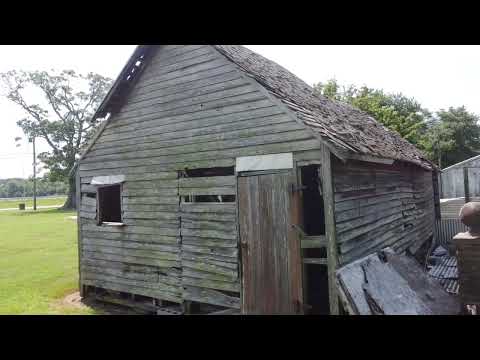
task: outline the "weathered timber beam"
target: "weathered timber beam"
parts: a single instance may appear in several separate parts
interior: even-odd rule
[[[337,242],[336,237],[335,214],[335,207],[334,194],[333,179],[331,161],[331,151],[325,146],[321,146],[322,160],[322,165],[320,168],[320,179],[322,184],[324,204],[325,214],[325,223],[327,246],[328,272],[329,299],[330,309],[330,314],[335,315],[339,315],[339,301],[336,284],[335,273],[338,265]]]
[[[327,245],[327,241],[325,236],[307,236],[301,239],[301,247],[302,249],[315,248],[319,248],[326,247]]]
[[[325,258],[304,258],[303,261],[304,264],[323,265],[328,265],[328,260]]]

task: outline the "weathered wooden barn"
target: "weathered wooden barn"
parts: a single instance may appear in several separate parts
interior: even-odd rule
[[[469,197],[480,197],[480,155],[479,155],[442,169],[440,176],[441,184],[440,183],[441,194],[441,198],[457,198],[465,196],[465,186],[467,186]]]
[[[241,46],[207,45],[138,46],[94,116],[106,119],[79,161],[77,168],[80,282],[82,296],[115,297],[119,303],[131,303],[160,309],[177,304],[187,313],[234,309],[245,314],[338,313],[339,307],[333,271],[340,266],[387,246],[399,252],[416,252],[432,236],[435,212],[438,207],[437,172],[420,151],[364,113],[350,106],[313,94],[310,86],[279,65]]]

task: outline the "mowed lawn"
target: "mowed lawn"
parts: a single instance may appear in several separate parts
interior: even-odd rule
[[[24,200],[14,199],[16,200],[4,199],[0,199],[0,209],[13,208],[18,209],[19,203],[25,203],[27,207],[33,207],[33,198],[28,198]],[[37,206],[52,206],[56,205],[60,206],[65,203],[66,197],[64,196],[58,196],[60,197],[44,198],[37,198]]]
[[[94,310],[78,308],[66,305],[61,300],[67,295],[78,290],[77,222],[69,217],[77,215],[73,212],[68,212],[55,209],[45,209],[35,211],[0,211],[0,314],[92,314]]]

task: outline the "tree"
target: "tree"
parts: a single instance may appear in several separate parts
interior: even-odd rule
[[[436,117],[428,124],[428,130],[421,142],[423,148],[431,160],[435,161],[440,167],[447,167],[456,163],[477,155],[480,153],[480,126],[478,125],[479,117],[476,115],[468,112],[464,106],[455,108],[451,107],[447,110],[441,110],[436,113]]]
[[[13,179],[0,179],[0,198],[2,198],[32,196],[33,192],[33,188],[32,184],[31,179],[12,178]],[[53,182],[49,180],[42,178],[38,178],[37,187],[37,192],[39,196],[58,195],[66,195],[68,191],[67,184],[60,182]]]
[[[392,94],[387,94],[382,90],[375,89],[364,86],[359,88],[353,85],[347,86],[340,86],[336,80],[329,80],[326,84],[319,83],[314,85],[314,93],[321,94],[332,99],[348,103],[357,108],[366,112],[388,128],[397,132],[404,138],[414,144],[418,144],[426,129],[426,121],[430,116],[429,112],[420,105],[415,99],[407,97],[400,93]]]
[[[23,71],[11,71],[0,74],[7,98],[19,106],[28,116],[16,122],[30,139],[34,136],[44,139],[50,147],[52,151],[40,153],[37,157],[44,163],[48,179],[52,181],[69,181],[69,192],[64,208],[75,208],[75,177],[69,175],[82,148],[92,136],[99,121],[91,122],[94,112],[104,97],[111,84],[111,79],[92,73],[84,74],[78,74],[72,70],[65,70],[58,73],[52,70],[52,72],[40,71],[27,72]],[[42,105],[33,100],[33,91],[37,92],[43,100]]]
[[[413,98],[409,98],[400,93],[388,94],[381,90],[370,88],[364,86],[359,88],[353,85],[347,86],[340,86],[334,78],[326,83],[319,83],[314,85],[314,93],[323,95],[331,99],[348,103],[366,112],[388,128],[397,132],[404,138],[424,151],[429,159],[436,163],[441,169],[476,155],[480,154],[480,127],[478,123],[479,117],[474,114],[468,112],[464,106],[455,108],[451,107],[447,110],[440,110],[434,116]]]
[[[314,93],[323,95],[331,99],[343,101],[343,93],[339,91],[340,87],[336,79],[332,79],[325,83],[321,83],[321,82],[314,85]]]

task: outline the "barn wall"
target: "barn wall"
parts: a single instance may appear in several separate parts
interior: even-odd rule
[[[480,196],[480,159],[476,159],[462,164],[463,165],[452,167],[441,172],[442,190],[442,198],[452,198],[463,197],[465,196],[464,185],[464,178],[463,167],[478,167],[476,168],[468,168],[469,184],[470,197],[476,197]]]
[[[406,164],[386,165],[355,161],[350,161],[345,164],[336,160],[333,165],[335,197],[335,211],[338,251],[340,264],[345,264],[363,256],[388,246],[392,247],[397,251],[402,251],[411,246],[416,249],[433,234],[434,218],[434,202],[432,173],[415,166]]]
[[[297,158],[307,160],[318,153],[319,143],[262,89],[251,79],[242,75],[238,68],[210,46],[177,46],[170,45],[160,47],[140,77],[122,108],[113,117],[98,140],[80,163],[79,172],[82,193],[80,210],[81,244],[81,279],[84,284],[178,302],[185,299],[238,308],[240,286],[239,275],[236,203],[220,204],[182,204],[179,196],[187,194],[219,194],[234,193],[236,186],[234,177],[219,179],[209,178],[179,179],[178,171],[190,168],[233,166],[237,156],[286,152],[296,152]],[[122,174],[126,176],[122,196],[124,227],[97,226],[95,222],[96,203],[93,197],[95,189],[90,183],[92,176]]]

